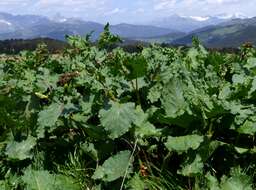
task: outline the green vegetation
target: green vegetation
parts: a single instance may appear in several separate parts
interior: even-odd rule
[[[201,189],[212,190],[252,190],[256,188],[256,148],[255,144],[256,124],[256,50],[248,44],[243,46],[238,54],[232,54],[206,51],[195,38],[193,46],[186,50],[156,46],[142,47],[135,53],[127,53],[120,47],[112,49],[113,45],[121,40],[116,36],[111,34],[107,25],[96,46],[89,41],[89,37],[68,36],[69,47],[60,55],[51,57],[45,45],[41,45],[33,52],[25,51],[17,58],[4,59],[0,64],[0,190],[120,190],[124,189],[131,190],[197,190]]]

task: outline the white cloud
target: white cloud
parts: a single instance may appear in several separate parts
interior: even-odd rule
[[[106,15],[114,15],[122,13],[126,12],[125,11],[125,9],[116,8],[112,10],[105,13],[103,14]]]

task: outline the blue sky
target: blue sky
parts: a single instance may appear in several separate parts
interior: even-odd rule
[[[15,14],[35,14],[40,15],[53,16],[58,13],[67,17],[79,17],[88,20],[96,21],[104,23],[108,21],[112,23],[128,22],[129,23],[141,23],[150,21],[158,18],[169,16],[173,14],[178,14],[186,16],[199,16],[223,14],[224,13],[231,14],[238,13],[250,16],[256,16],[256,0],[0,0],[0,11],[5,12],[9,12]]]

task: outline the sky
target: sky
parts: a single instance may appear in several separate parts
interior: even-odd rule
[[[50,17],[52,17],[57,14],[63,15],[65,17],[78,17],[87,20],[100,22],[102,23],[109,22],[113,24],[125,22],[130,23],[143,23],[177,14],[184,16],[203,16],[223,14],[234,14],[236,13],[243,14],[250,17],[256,16],[256,0],[0,0],[0,12],[8,12],[14,14],[29,14],[44,15]]]

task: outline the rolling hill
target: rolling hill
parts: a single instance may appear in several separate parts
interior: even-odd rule
[[[193,36],[197,36],[202,42],[202,43],[208,47],[218,48],[219,47],[238,47],[242,44],[248,42],[250,42],[256,45],[256,17],[248,19],[237,19],[214,26],[209,26],[196,30],[185,36],[181,38],[172,41],[171,43],[175,44],[190,45],[192,41]]]

